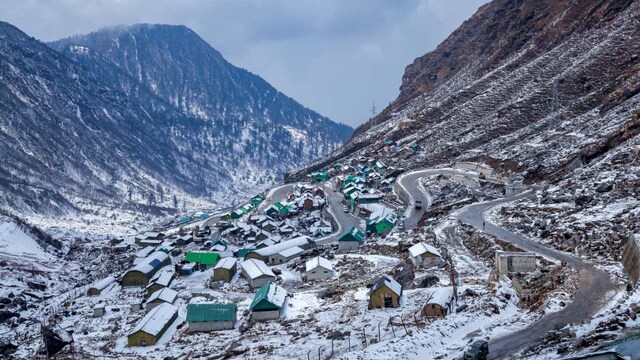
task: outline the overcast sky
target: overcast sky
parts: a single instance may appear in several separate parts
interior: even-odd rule
[[[417,57],[431,50],[481,6],[485,0],[179,0],[0,0],[0,19],[11,23],[44,42],[76,34],[82,34],[107,26],[147,23],[183,24],[191,28],[220,52],[233,64],[247,69],[263,77],[279,90],[312,109],[337,121],[356,126],[370,118],[373,100],[379,111],[397,96],[404,68]]]

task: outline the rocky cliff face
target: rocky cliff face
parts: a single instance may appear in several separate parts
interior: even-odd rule
[[[0,23],[0,149],[3,161],[0,171],[1,206],[16,212],[63,213],[102,205],[128,206],[134,203],[173,207],[172,194],[181,199],[207,199],[226,203],[261,190],[278,179],[283,172],[331,151],[350,135],[351,128],[331,121],[304,107],[275,89],[259,77],[230,64],[215,50],[190,30],[181,26],[144,25],[100,31],[86,36],[63,40],[46,46],[7,23]]]
[[[522,173],[527,181],[556,180],[578,167],[585,166],[638,134],[640,75],[640,22],[640,2],[630,0],[604,1],[552,1],[538,0],[520,1],[496,0],[484,6],[433,51],[415,60],[404,72],[400,96],[377,117],[358,128],[350,142],[333,156],[290,175],[294,178],[303,172],[329,164],[341,158],[379,151],[387,139],[398,141],[400,151],[389,155],[389,161],[403,167],[419,167],[450,163],[461,160],[482,160],[502,170]],[[414,142],[424,149],[416,155],[404,150]]]

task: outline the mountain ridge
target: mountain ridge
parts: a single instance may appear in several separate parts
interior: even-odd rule
[[[0,116],[4,119],[0,133],[3,157],[13,160],[0,170],[0,190],[7,195],[0,206],[18,213],[61,215],[94,210],[102,205],[140,210],[149,205],[165,210],[176,206],[173,196],[177,195],[180,201],[200,206],[209,201],[222,205],[231,200],[253,195],[276,181],[286,169],[300,165],[337,147],[352,132],[349,127],[335,123],[304,107],[275,89],[262,79],[227,62],[219,53],[185,26],[152,26],[165,32],[147,36],[151,43],[144,47],[162,57],[138,57],[139,62],[118,62],[118,49],[103,53],[81,44],[60,44],[58,51],[34,39],[8,23],[1,23],[0,28],[0,57],[3,61],[4,86],[0,91]],[[182,59],[166,57],[172,53],[162,51],[171,46],[183,49],[195,48],[192,53],[181,53]],[[205,97],[194,91],[196,82],[207,95],[224,93],[224,86],[232,86],[225,97]],[[198,51],[206,51],[208,63],[199,58],[186,66],[186,59]],[[197,79],[198,75],[207,72],[216,82]],[[142,82],[143,69],[149,81]],[[153,91],[152,81],[161,85]],[[123,44],[120,54],[128,53]],[[163,61],[168,68],[158,68]],[[254,104],[256,112],[246,104]],[[261,90],[272,95],[267,98]],[[243,100],[232,104],[233,99]]]
[[[627,138],[635,136],[635,113],[631,110],[637,100],[638,86],[638,2],[630,0],[584,2],[538,0],[534,1],[517,1],[495,0],[483,6],[435,49],[416,59],[406,69],[398,98],[373,119],[357,128],[349,142],[339,151],[324,159],[290,173],[288,179],[300,178],[305,172],[316,170],[355,156],[382,150],[386,139],[399,142],[400,150],[391,161],[407,168],[441,165],[466,160],[487,162],[503,172],[523,172],[525,181],[556,180],[585,162],[580,158],[600,141],[606,142],[617,137],[616,133],[628,127]],[[413,155],[407,151],[410,143],[417,143],[425,151]],[[592,124],[593,134],[585,134],[585,124]],[[532,143],[533,151],[525,151],[521,144]],[[548,138],[547,146],[539,147],[540,138]]]

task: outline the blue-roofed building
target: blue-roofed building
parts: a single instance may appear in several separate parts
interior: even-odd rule
[[[161,251],[157,251],[152,253],[124,274],[122,282],[122,286],[147,286],[150,280],[160,268],[171,264],[171,261],[167,253]]]

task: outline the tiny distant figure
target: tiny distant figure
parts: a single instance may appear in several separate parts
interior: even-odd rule
[[[484,231],[486,227],[486,224],[484,220],[482,224],[483,230]]]

